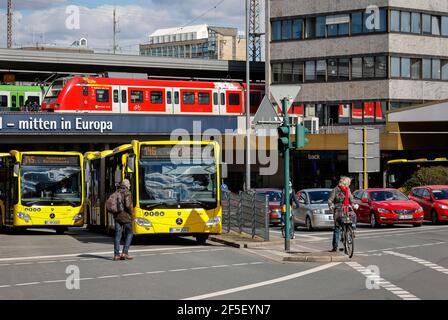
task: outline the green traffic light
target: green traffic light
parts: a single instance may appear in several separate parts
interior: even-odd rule
[[[295,132],[296,137],[294,147],[297,149],[301,149],[305,147],[305,145],[309,143],[309,141],[305,136],[308,132],[309,134],[309,130],[305,127],[303,125],[297,124],[296,127],[296,134]]]

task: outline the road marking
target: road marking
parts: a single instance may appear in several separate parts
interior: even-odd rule
[[[375,274],[369,269],[368,269],[356,262],[346,262],[347,266],[348,265],[365,276],[371,278],[375,278],[376,282],[382,287],[387,290],[404,300],[421,300],[411,293],[393,284],[381,277]]]
[[[13,265],[29,265],[35,263],[33,262],[25,262],[21,263],[16,263]]]
[[[384,253],[404,258],[409,260],[423,265],[439,272],[441,272],[445,274],[448,274],[448,269],[442,266],[436,264],[429,261],[408,255],[392,251],[384,251]]]
[[[75,262],[79,260],[74,259],[71,259],[67,260],[63,260],[57,261],[62,263],[67,262]]]
[[[66,282],[66,280],[49,280],[47,281],[43,281],[43,283],[55,283],[62,282]]]
[[[264,264],[264,262],[252,262],[249,264],[255,265],[260,264]]]
[[[210,267],[193,267],[195,268],[191,268],[191,270],[200,270],[207,269]]]
[[[56,263],[59,261],[45,261],[41,262],[36,262],[39,264],[45,264]]]
[[[146,274],[154,274],[167,272],[162,270],[160,271],[154,271],[146,272]]]
[[[11,285],[0,285],[0,288],[7,288],[11,287]]]
[[[211,268],[218,268],[227,267],[230,265],[214,265],[216,266],[211,266]]]
[[[415,248],[415,246],[413,245],[411,246],[404,246],[392,248],[382,249],[371,250],[358,252],[357,254],[360,254],[369,253],[381,251],[388,250],[393,250],[411,248]],[[436,243],[431,243],[419,245],[416,247],[428,246],[430,246],[444,244],[447,242],[434,242]]]
[[[96,260],[99,258],[83,258],[78,260],[82,261],[87,261]]]
[[[187,269],[183,268],[185,269],[179,269],[167,270],[170,272],[177,272],[189,270]]]
[[[38,284],[41,282],[31,282],[29,283],[25,283],[15,284],[15,286],[25,286]]]
[[[220,296],[242,291],[264,286],[286,281],[297,278],[324,270],[340,264],[339,262],[334,262],[336,263],[331,263],[327,264],[314,268],[304,271],[296,273],[270,280],[256,283],[252,284],[224,290],[210,293],[191,297],[181,300],[200,300],[218,296]]]
[[[58,258],[79,257],[87,255],[112,255],[114,251],[103,251],[101,252],[90,252],[67,254],[56,255],[36,256],[11,257],[7,258],[0,258],[0,262],[12,261],[27,260],[49,259]],[[128,252],[132,253],[147,252],[161,251],[176,250],[180,250],[185,249],[181,247],[177,248],[159,248],[145,249],[131,250]],[[99,258],[94,258],[97,259]]]
[[[125,277],[132,276],[141,275],[145,273],[138,272],[140,273],[134,273],[124,274],[121,276]]]
[[[248,265],[248,263],[240,263],[236,264],[231,264],[234,266],[241,266]]]
[[[99,279],[114,278],[116,278],[120,276],[118,275],[109,275],[107,276],[101,276],[97,278]]]

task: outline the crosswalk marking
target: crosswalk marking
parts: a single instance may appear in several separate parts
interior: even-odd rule
[[[404,258],[411,261],[418,263],[437,271],[446,274],[448,274],[448,269],[442,266],[436,264],[432,262],[409,255],[396,252],[392,251],[384,251],[384,253]]]

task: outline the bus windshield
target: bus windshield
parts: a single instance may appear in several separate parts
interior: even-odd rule
[[[207,207],[216,207],[217,203],[216,163],[198,163],[190,164],[174,163],[169,159],[141,159],[139,163],[139,170],[140,206],[149,210],[154,207],[163,208],[178,207],[188,208]]]
[[[44,205],[50,203],[54,203],[54,205],[64,205],[68,204],[72,206],[77,206],[81,205],[82,196],[81,181],[81,170],[79,166],[35,165],[25,165],[21,167],[21,197],[23,205],[30,205],[39,204]]]

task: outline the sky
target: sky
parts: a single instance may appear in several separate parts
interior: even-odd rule
[[[237,27],[242,35],[245,29],[245,0],[123,0],[119,1],[111,0],[13,0],[13,47],[27,46],[39,44],[66,46],[83,37],[87,38],[89,47],[99,52],[111,52],[113,40],[113,9],[116,8],[118,27],[117,41],[119,46],[118,53],[131,54],[138,54],[138,44],[147,42],[149,34],[160,28],[180,27],[185,25],[206,24],[216,26]],[[0,0],[0,47],[6,47],[6,0]],[[66,21],[75,22],[71,15],[73,11],[66,12],[67,8],[71,9],[73,5],[79,7],[79,28],[67,28]]]

